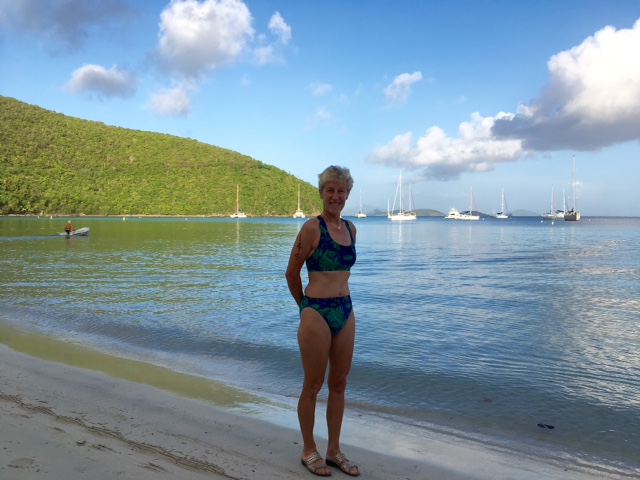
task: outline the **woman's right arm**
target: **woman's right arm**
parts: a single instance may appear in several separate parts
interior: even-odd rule
[[[315,235],[314,223],[318,223],[312,219],[304,224],[297,236],[295,242],[291,251],[285,275],[290,293],[299,306],[304,296],[301,275],[301,270],[306,260],[314,249],[313,244],[318,242],[315,237],[320,235]]]

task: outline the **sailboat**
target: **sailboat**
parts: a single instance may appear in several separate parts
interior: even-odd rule
[[[393,209],[390,211],[388,211],[388,218],[393,221],[397,221],[416,220],[417,216],[415,212],[411,211],[412,207],[412,201],[410,185],[409,188],[410,194],[409,211],[403,211],[402,184],[402,175],[400,171],[398,183],[396,191],[396,195],[394,199]],[[395,213],[396,200],[399,196],[399,210]]]
[[[563,208],[555,210],[554,197],[554,187],[552,184],[551,191],[551,198],[550,209],[548,213],[542,214],[542,218],[545,219],[555,220],[556,219],[563,219],[566,212],[566,196],[563,188]]]
[[[237,185],[236,205],[236,209],[235,213],[231,214],[229,218],[247,218],[247,216],[239,207],[239,185]]]
[[[306,218],[304,213],[300,208],[300,186],[298,186],[298,200],[297,209],[293,216],[293,218]]]
[[[555,214],[556,219],[562,219],[567,211],[567,202],[565,190],[563,187],[563,206],[561,210],[560,209],[556,210],[556,216]]]
[[[511,217],[511,215],[508,211],[505,198],[504,192],[504,188],[502,188],[502,190],[501,211],[493,214],[493,217],[497,219],[507,219]]]
[[[460,213],[456,208],[451,208],[448,215],[444,217],[445,219],[464,220],[479,220],[480,216],[479,215],[473,215],[473,207],[474,201],[472,192],[472,188],[470,185],[470,207],[468,213],[466,212]],[[476,207],[476,213],[478,210],[476,205]]]
[[[367,216],[363,211],[362,197],[362,193],[360,189],[360,207],[359,211],[356,216],[358,218],[366,218]]]
[[[564,221],[579,221],[581,217],[579,212],[577,211],[576,202],[576,169],[575,156],[573,156],[572,165],[573,163],[572,170],[572,209],[564,214]]]
[[[556,216],[554,201],[554,187],[552,184],[551,189],[551,198],[550,209],[548,213],[543,213],[541,218],[546,219],[555,220]]]

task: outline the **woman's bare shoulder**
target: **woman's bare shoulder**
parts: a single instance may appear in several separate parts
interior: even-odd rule
[[[303,225],[301,229],[303,231],[307,231],[307,232],[319,230],[319,225],[320,223],[317,217],[312,217],[307,220]]]
[[[348,225],[351,230],[351,231],[355,233],[357,229],[356,228],[355,224],[352,221],[348,220],[345,219],[345,221]]]

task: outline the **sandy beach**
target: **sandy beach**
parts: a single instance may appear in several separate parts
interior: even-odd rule
[[[295,424],[295,410],[290,412],[291,429],[264,421],[256,415],[218,407],[198,399],[188,398],[151,386],[118,378],[94,371],[27,355],[0,344],[0,477],[4,480],[49,479],[197,479],[315,479],[300,463],[300,440]],[[487,479],[581,479],[612,478],[596,472],[580,471],[538,459],[525,457],[444,435],[416,439],[409,428],[403,441],[397,434],[385,445],[384,428],[376,429],[346,418],[343,448],[350,458],[361,466],[362,478],[386,480]],[[347,478],[344,474],[334,469],[333,478]],[[326,448],[326,440],[319,438],[320,449]]]

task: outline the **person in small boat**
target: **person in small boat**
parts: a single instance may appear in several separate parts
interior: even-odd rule
[[[68,237],[71,233],[71,232],[75,231],[75,229],[72,224],[71,220],[69,220],[66,225],[64,229]]]
[[[340,436],[345,406],[345,392],[353,356],[356,324],[348,283],[351,268],[356,260],[356,229],[352,222],[344,220],[340,216],[353,185],[353,180],[347,167],[330,166],[319,175],[319,192],[323,205],[322,214],[304,223],[293,245],[285,275],[289,290],[300,309],[300,321],[297,335],[304,374],[303,383],[297,409],[303,443],[301,463],[312,473],[319,476],[331,476],[330,465],[352,476],[360,475],[359,468],[347,459],[340,449]],[[326,464],[318,451],[314,436],[315,413],[318,394],[324,382],[328,365],[329,371],[327,380],[328,396],[326,417],[328,430],[328,443],[326,453]],[[305,263],[308,273],[308,282],[303,292],[301,271]]]

